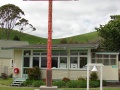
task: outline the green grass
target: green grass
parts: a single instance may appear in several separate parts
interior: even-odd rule
[[[12,39],[16,36],[14,35],[19,36],[20,36],[20,40],[23,41],[28,41],[30,45],[31,44],[37,44],[42,43],[43,44],[47,44],[47,38],[45,38],[39,37],[24,33],[20,33],[20,32],[16,30],[12,30],[10,36],[10,40],[14,40]],[[97,34],[97,32],[89,32],[91,33],[81,34],[83,35],[78,35],[70,37],[66,37],[66,39],[68,42],[71,41],[83,43],[90,42],[96,42],[99,38]],[[58,38],[60,39],[53,39],[52,42],[54,44],[59,44],[61,39],[63,38]],[[3,30],[0,29],[0,37],[1,39],[5,39],[5,32],[4,35],[1,31]]]
[[[12,82],[12,78],[9,78],[4,80],[0,78],[0,84],[3,85],[9,86]],[[0,88],[0,90],[1,90],[1,89]]]
[[[0,90],[30,90],[39,89],[39,86],[38,88],[36,87],[37,88],[29,87],[0,87]],[[60,88],[57,90],[86,90],[86,88]],[[103,88],[103,90],[120,90],[120,88]],[[98,88],[90,88],[90,90],[101,90]]]

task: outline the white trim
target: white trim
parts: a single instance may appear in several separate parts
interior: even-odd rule
[[[95,52],[95,54],[104,54],[115,55],[119,55],[119,53],[117,52]]]

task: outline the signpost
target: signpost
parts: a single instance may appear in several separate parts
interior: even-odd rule
[[[49,1],[48,14],[48,35],[47,48],[47,65],[46,74],[47,72],[46,79],[46,85],[47,87],[52,87],[52,71],[51,67],[52,59],[51,61],[52,53],[52,1],[78,1],[76,0],[22,0],[25,1]],[[40,90],[45,90],[43,89],[42,89]],[[54,90],[52,89],[51,89],[49,90]],[[47,88],[45,89],[46,90]],[[48,89],[49,89],[50,88],[48,88]]]

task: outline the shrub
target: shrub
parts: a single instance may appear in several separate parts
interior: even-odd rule
[[[79,83],[79,87],[82,88],[86,88],[87,86],[87,81],[85,80],[86,81],[82,81]]]
[[[99,87],[100,86],[100,82],[97,80],[95,81],[90,81],[90,87]]]
[[[65,77],[61,80],[65,82],[71,81],[70,80],[70,79],[66,77]]]
[[[79,77],[81,78],[78,78],[79,81],[85,81],[85,78]]]
[[[25,81],[24,81],[22,85],[25,86],[31,86],[33,82],[33,80],[27,80]]]
[[[41,73],[39,67],[36,66],[32,68],[28,68],[27,71],[29,78],[29,79],[34,80],[40,80],[41,78]]]
[[[73,80],[71,81],[70,81],[66,83],[66,87],[71,88],[85,88],[86,86],[86,81]]]
[[[90,75],[90,80],[93,81],[97,80],[98,78],[97,73],[96,72],[92,72]]]
[[[44,85],[46,84],[42,81],[33,81],[32,86],[37,87],[42,86],[40,85]]]
[[[7,73],[2,73],[1,76],[2,79],[7,79],[9,77],[5,74]]]
[[[56,81],[52,83],[54,85],[59,87],[60,88],[61,88],[65,87],[66,83],[63,81]]]

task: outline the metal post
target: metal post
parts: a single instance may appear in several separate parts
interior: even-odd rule
[[[52,0],[49,0],[49,8],[48,13],[49,11],[48,16],[48,39],[47,52],[47,65],[46,74],[47,72],[46,81],[46,86],[52,86],[52,75],[51,62],[52,62],[51,58],[52,54],[51,55],[52,51]]]
[[[100,66],[100,90],[102,90],[102,66]]]
[[[87,66],[87,90],[89,90],[89,66]]]

